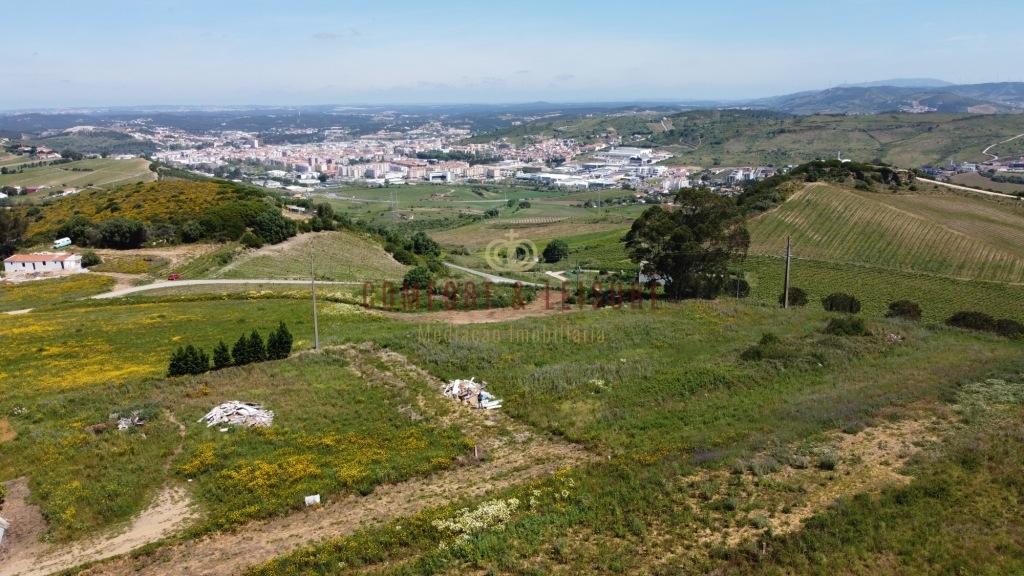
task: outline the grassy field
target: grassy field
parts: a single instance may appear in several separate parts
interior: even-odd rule
[[[956,175],[951,179],[953,183],[969,187],[1008,194],[1024,194],[1024,185],[1011,183],[996,182],[978,173],[966,173]]]
[[[150,161],[141,158],[126,160],[102,159],[91,159],[50,166],[27,168],[21,173],[0,175],[0,186],[18,186],[27,187],[48,186],[54,189],[101,187],[108,187],[137,182],[148,182],[156,179],[156,175],[149,170]],[[28,198],[38,200],[44,197],[48,191],[44,191]]]
[[[255,574],[326,574],[330,573],[433,574],[475,571],[497,573],[706,573],[740,564],[765,539],[776,549],[769,527],[817,492],[854,494],[841,487],[859,474],[859,457],[843,453],[833,469],[805,472],[789,466],[799,445],[806,451],[826,440],[826,431],[847,429],[849,435],[888,419],[898,420],[956,395],[958,382],[1001,365],[1020,370],[1016,344],[976,341],[964,334],[899,323],[871,323],[878,336],[854,340],[823,337],[812,327],[828,317],[820,311],[804,310],[789,315],[765,308],[693,302],[654,313],[611,311],[532,321],[519,328],[549,330],[562,323],[580,331],[607,331],[605,342],[504,340],[495,343],[485,327],[468,328],[432,346],[407,337],[388,341],[433,371],[446,376],[473,374],[488,381],[513,416],[611,455],[608,463],[568,472],[566,476],[499,494],[491,503],[510,498],[531,502],[498,530],[485,530],[453,549],[431,522],[453,515],[451,509],[430,512],[352,536],[297,552],[251,572]],[[957,555],[962,546],[952,534],[930,540],[943,547],[930,555],[942,566],[1015,566],[1013,559],[984,554],[985,537],[1012,534],[1021,524],[1013,514],[999,514],[1010,524],[970,539],[971,555]],[[736,357],[761,331],[773,331],[799,351],[782,361],[741,362]],[[997,503],[1016,464],[1000,459],[1006,475],[980,478],[954,493],[970,495],[979,509]],[[905,521],[889,534],[910,544],[929,541],[925,531]],[[860,514],[878,523],[901,512],[891,504]],[[856,568],[857,554],[835,556],[835,573],[847,573]],[[943,506],[943,514],[955,517],[956,504],[933,499],[916,504],[923,514],[927,505]],[[894,329],[907,337],[899,347],[886,346],[882,333]],[[949,357],[948,346],[968,347],[956,360]],[[813,537],[813,533],[797,531],[793,538]],[[816,573],[812,564],[794,573]],[[1020,550],[1020,543],[1009,541],[1007,550]],[[814,513],[833,514],[826,506]],[[793,545],[792,561],[800,560]]]
[[[751,254],[776,256],[784,255],[787,236],[793,238],[795,256],[804,259],[850,263],[969,279],[1019,283],[1024,282],[1024,212],[1020,207],[1002,205],[985,200],[951,195],[901,194],[862,192],[830,185],[815,185],[798,192],[782,206],[754,220],[750,227],[752,237]]]
[[[310,256],[312,255],[317,277],[324,280],[357,281],[395,280],[401,278],[407,268],[386,253],[378,242],[348,231],[307,234],[297,237],[279,245],[269,246],[258,250],[245,252],[237,256],[223,268],[210,272],[209,277],[226,278],[306,279],[310,278]]]
[[[879,317],[884,314],[890,301],[909,299],[921,304],[925,319],[943,321],[955,312],[963,310],[979,310],[1001,317],[1024,318],[1024,287],[990,282],[960,281],[918,273],[902,272],[873,267],[796,259],[792,269],[792,283],[809,293],[810,306],[820,307],[820,299],[834,292],[852,293],[863,302],[864,314]],[[766,304],[776,304],[783,291],[785,262],[783,258],[751,256],[739,267],[745,271],[752,286],[751,298]]]
[[[95,266],[89,269],[94,272],[108,272],[126,274],[156,274],[166,269],[169,264],[169,260],[161,257],[130,254],[123,255],[109,252],[104,253],[101,264]]]
[[[111,278],[95,274],[80,274],[63,278],[49,279],[17,283],[0,283],[0,312],[32,308],[68,302],[110,290],[115,282]]]

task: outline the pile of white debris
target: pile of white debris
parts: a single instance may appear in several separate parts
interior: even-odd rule
[[[274,416],[273,411],[265,410],[260,404],[231,401],[216,406],[197,422],[206,421],[208,427],[221,424],[226,424],[250,427],[271,427]]]
[[[475,382],[475,378],[470,378],[469,380],[459,379],[452,380],[446,384],[443,390],[443,394],[447,397],[452,398],[479,408],[490,410],[500,408],[502,404],[502,400],[498,399],[485,390],[487,382]]]

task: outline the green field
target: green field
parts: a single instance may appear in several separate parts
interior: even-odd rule
[[[1024,184],[1019,184],[1003,182],[997,182],[977,173],[966,173],[959,174],[950,179],[952,182],[959,185],[1007,194],[1024,194]]]
[[[110,290],[115,282],[110,278],[96,274],[81,274],[62,278],[39,280],[18,283],[0,282],[0,312],[33,308],[40,306],[51,306],[58,303],[69,302]]]
[[[212,278],[309,279],[311,270],[311,258],[318,278],[323,280],[356,281],[396,280],[401,278],[406,268],[384,251],[379,242],[349,231],[304,234],[280,244],[238,254],[225,267],[211,271],[207,275]]]
[[[821,261],[841,262],[969,279],[1017,283],[1024,282],[1024,212],[1016,206],[1006,206],[986,200],[949,195],[870,193],[828,185],[813,185],[797,193],[780,207],[754,220],[751,225],[751,254],[777,256],[785,254],[786,237],[793,237],[795,257]]]
[[[56,190],[72,188],[111,187],[123,184],[156,180],[156,175],[149,170],[150,161],[140,158],[128,160],[100,159],[91,159],[50,166],[27,168],[20,173],[0,175],[0,186],[13,186],[30,187],[47,186]],[[28,198],[35,201],[44,198],[50,190],[45,190]]]

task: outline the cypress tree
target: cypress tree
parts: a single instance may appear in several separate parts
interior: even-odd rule
[[[249,342],[247,337],[243,334],[234,345],[232,348],[232,355],[234,362],[234,364],[239,366],[251,363],[252,361],[249,350]]]
[[[210,371],[210,358],[208,354],[202,348],[198,349],[198,368],[201,370],[195,374],[201,374]]]
[[[172,377],[179,376],[187,373],[186,371],[184,358],[185,352],[184,348],[180,347],[170,354],[171,355],[168,367],[167,376]]]
[[[220,341],[213,351],[213,366],[216,371],[227,367],[231,365],[232,361],[231,355],[229,349],[223,341]]]
[[[292,348],[293,339],[285,324],[281,322],[278,328],[269,335],[267,342],[267,357],[272,360],[285,359],[289,356]]]
[[[261,337],[258,332],[254,329],[250,335],[249,340],[249,346],[250,362],[261,362],[267,360],[267,350]]]

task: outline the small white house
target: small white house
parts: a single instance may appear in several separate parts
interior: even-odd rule
[[[64,237],[54,241],[53,246],[54,249],[58,249],[66,247],[71,246],[72,241],[69,237]]]
[[[3,261],[5,274],[9,276],[18,276],[52,274],[66,274],[77,273],[86,271],[81,264],[81,255],[65,253],[45,253],[19,254],[13,255]]]

